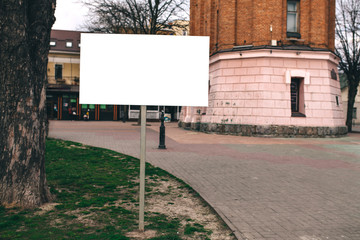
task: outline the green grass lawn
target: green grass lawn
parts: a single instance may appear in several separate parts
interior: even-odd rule
[[[130,232],[136,232],[138,225],[138,188],[139,160],[125,155],[108,150],[85,146],[77,143],[47,139],[46,162],[47,178],[51,193],[55,196],[54,203],[49,205],[47,209],[41,208],[32,210],[10,209],[0,208],[0,239],[133,239],[126,236]],[[211,239],[212,231],[207,229],[200,223],[193,219],[183,216],[169,215],[160,212],[152,211],[145,213],[145,230],[153,230],[156,234],[149,239]],[[157,198],[171,193],[172,189],[168,186],[169,192],[160,192],[156,190],[159,185],[174,178],[164,171],[147,163],[146,168],[147,181],[146,188],[147,198],[153,196]],[[180,183],[179,191],[186,191],[196,195],[186,184]],[[168,205],[175,204],[169,201]],[[180,193],[179,198],[184,197]]]

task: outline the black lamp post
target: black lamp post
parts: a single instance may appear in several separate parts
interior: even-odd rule
[[[164,116],[164,111],[162,111],[161,116],[161,124],[160,129],[159,144],[158,149],[166,149],[165,142],[165,133]]]
[[[123,109],[123,113],[122,120],[124,124],[126,121],[126,107],[124,104]]]

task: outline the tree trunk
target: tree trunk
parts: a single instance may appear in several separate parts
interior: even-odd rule
[[[46,123],[46,80],[50,35],[51,28],[55,20],[54,15],[56,0],[0,0],[0,123],[0,205],[30,208],[38,206],[51,200],[51,195],[47,186],[45,174],[45,145]]]
[[[349,80],[348,89],[348,100],[347,113],[346,124],[348,128],[348,132],[351,132],[352,130],[353,111],[355,100],[357,94],[358,88],[358,84],[355,83],[355,81],[350,82]]]

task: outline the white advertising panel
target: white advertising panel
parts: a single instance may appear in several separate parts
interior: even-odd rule
[[[209,37],[149,35],[110,34],[81,33],[80,84],[80,104],[103,104],[128,105],[208,106],[209,59]]]

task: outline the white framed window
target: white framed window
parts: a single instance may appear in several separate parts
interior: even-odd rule
[[[300,27],[299,29],[300,21],[300,2],[297,0],[288,0],[287,3],[287,37],[293,37],[300,38]]]
[[[55,79],[57,80],[61,80],[63,77],[62,72],[63,74],[63,68],[62,64],[55,64]]]
[[[50,41],[50,46],[56,46],[56,41]]]
[[[71,48],[73,44],[72,43],[71,41],[67,41],[66,43],[66,47]]]

